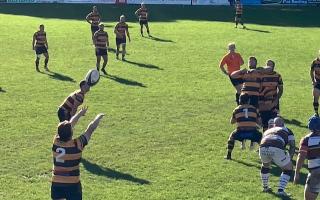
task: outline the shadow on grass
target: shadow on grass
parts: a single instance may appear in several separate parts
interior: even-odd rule
[[[168,39],[164,39],[153,36],[149,36],[151,37],[145,37],[145,38],[160,42],[163,42],[174,43],[174,41]]]
[[[306,128],[306,125],[305,125],[301,122],[295,119],[288,119],[284,118],[284,122],[287,124],[293,125],[296,126],[303,128]]]
[[[130,181],[131,182],[142,185],[146,184],[150,184],[150,181],[132,176],[132,175],[114,170],[109,168],[102,167],[83,158],[82,157],[82,161],[81,161],[85,169],[89,172],[98,176],[103,176],[111,179],[120,180]]]
[[[0,93],[6,93],[6,89],[5,91],[1,86],[0,88]]]
[[[124,62],[134,65],[138,66],[139,67],[146,68],[150,69],[163,70],[163,69],[157,66],[151,64],[147,64],[135,62],[134,61],[124,60]]]
[[[66,75],[61,74],[56,72],[48,71],[47,73],[39,72],[47,75],[49,76],[49,77],[56,80],[65,81],[72,82],[76,82],[73,78]]]
[[[146,88],[146,86],[142,83],[135,81],[123,78],[120,77],[115,75],[108,74],[106,75],[101,75],[101,76],[117,82],[122,84],[130,86],[134,86]]]
[[[272,33],[269,31],[263,30],[248,28],[245,29],[245,30],[258,32],[263,33]]]
[[[254,24],[280,26],[291,27],[320,27],[320,22],[319,20],[320,16],[319,8],[312,6],[303,6],[299,7],[287,6],[247,6],[244,14],[245,16],[245,24]],[[179,20],[206,21],[233,22],[234,8],[229,6],[197,6],[175,5],[148,5],[148,9],[152,11],[152,16],[150,16],[150,23],[155,22],[173,22]],[[30,16],[44,18],[71,19],[81,20],[85,22],[85,17],[92,9],[92,4],[1,4],[0,13],[5,14]],[[119,18],[125,12],[128,22],[137,22],[134,12],[139,6],[137,5],[99,5],[98,8],[102,14],[102,21],[107,23],[111,22],[115,25]],[[36,30],[38,25],[34,24]]]

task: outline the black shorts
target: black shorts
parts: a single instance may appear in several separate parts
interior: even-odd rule
[[[275,109],[273,109],[269,111],[260,111],[260,116],[262,121],[263,127],[264,128],[268,128],[268,121],[271,119],[273,119],[278,116],[276,115],[278,114]]]
[[[249,97],[249,104],[257,108],[259,107],[259,96],[251,95]]]
[[[93,34],[99,30],[99,26],[91,26],[91,30],[92,34]]]
[[[116,45],[126,44],[126,37],[122,38],[116,38]]]
[[[140,25],[148,25],[148,20],[139,20]]]
[[[58,185],[53,183],[51,186],[51,198],[53,199],[57,199],[76,200],[82,200],[82,187],[80,182],[75,184]]]
[[[232,135],[229,137],[234,139],[233,140],[243,141],[244,140],[252,140],[250,141],[255,142],[260,143],[260,142],[262,138],[262,133],[255,129],[256,130],[251,130],[247,131],[243,130],[236,130],[230,134]]]
[[[37,55],[42,55],[40,54],[48,53],[47,48],[44,46],[37,46],[39,47],[35,47],[35,51]]]
[[[317,81],[315,85],[314,84],[314,88],[320,90],[320,82]]]
[[[233,86],[236,86],[240,84],[243,84],[243,79],[240,78],[236,79],[233,78],[229,75],[230,80]]]
[[[241,19],[242,18],[242,14],[236,14],[235,18],[237,19]]]
[[[107,53],[107,49],[103,49],[97,48],[96,51],[96,56],[107,56],[108,52]]]
[[[69,121],[71,119],[71,115],[70,112],[67,111],[63,108],[59,107],[58,112],[58,117],[60,122],[62,122],[66,120]]]

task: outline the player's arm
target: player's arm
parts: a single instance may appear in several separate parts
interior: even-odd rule
[[[241,55],[239,53],[240,65],[241,67],[244,63],[244,61]]]
[[[92,24],[91,19],[90,21],[91,13],[89,13],[86,17],[86,21],[90,24]]]
[[[33,35],[32,47],[33,51],[35,48],[35,44],[36,38],[36,34]]]
[[[79,119],[83,116],[84,116],[87,111],[88,107],[84,107],[82,108],[81,109],[81,110],[73,116],[70,120],[71,126],[74,127],[77,123]]]
[[[291,130],[289,130],[289,134],[290,133],[288,137],[289,150],[289,154],[291,158],[291,161],[295,153],[295,138]]]
[[[129,33],[128,27],[128,25],[126,28],[126,33],[130,43],[131,40],[130,35]]]
[[[307,146],[301,145],[299,153],[297,158],[296,165],[295,173],[294,178],[294,183],[297,184],[298,184],[300,177],[300,171],[302,167],[307,156]]]
[[[107,32],[106,34],[106,39],[107,49],[109,46],[109,38]]]
[[[139,9],[135,11],[135,15],[138,17],[139,16],[140,8]]]
[[[95,130],[98,126],[101,120],[104,116],[104,114],[100,113],[102,114],[98,114],[92,122],[91,121],[87,128],[84,134],[83,134],[86,138],[88,143],[89,141],[91,137],[91,136]]]
[[[220,68],[222,72],[226,75],[228,75],[227,71],[225,70],[224,66],[226,63],[226,57],[225,57],[221,60],[220,64]]]
[[[231,125],[232,124],[236,123],[235,112],[236,111],[234,111],[230,120]]]
[[[97,40],[97,35],[98,34],[94,33],[93,40],[94,45],[96,46]]]
[[[310,71],[310,75],[312,82],[313,85],[315,85],[315,81],[316,83],[314,76],[314,70],[313,63],[312,63]]]
[[[48,44],[47,38],[46,36],[45,42],[46,48],[49,49]]]
[[[114,33],[117,35],[119,35],[119,33],[117,29],[118,28],[118,24],[117,24],[114,29]]]

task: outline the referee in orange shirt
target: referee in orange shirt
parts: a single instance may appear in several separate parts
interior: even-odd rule
[[[239,100],[240,92],[241,88],[235,87],[243,82],[241,78],[237,79],[232,79],[230,75],[235,71],[240,70],[240,68],[244,63],[243,59],[240,54],[235,52],[236,48],[235,43],[229,43],[228,45],[228,49],[229,51],[222,59],[220,63],[220,68],[222,72],[226,75],[228,75],[231,81],[231,82],[236,89],[236,100],[237,104],[239,104]],[[225,69],[225,64],[227,67],[227,69]]]

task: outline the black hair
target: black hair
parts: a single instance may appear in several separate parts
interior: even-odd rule
[[[58,130],[59,140],[65,142],[69,141],[71,139],[72,135],[72,128],[71,123],[67,122],[69,121],[63,121],[65,122],[61,122],[58,126]]]

